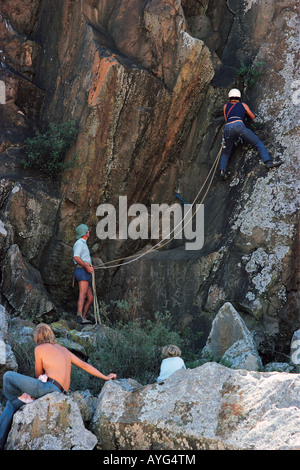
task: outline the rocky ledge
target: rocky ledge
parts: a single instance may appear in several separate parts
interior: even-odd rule
[[[219,311],[214,320],[205,346],[199,354],[198,367],[179,371],[160,384],[156,383],[142,385],[131,378],[123,378],[105,383],[98,397],[94,397],[89,390],[72,392],[68,395],[53,393],[25,405],[15,414],[12,427],[6,446],[7,450],[219,450],[263,450],[300,449],[300,405],[299,344],[300,330],[295,331],[290,348],[291,359],[289,363],[271,363],[263,365],[256,348],[253,336],[232,304],[227,301]],[[68,337],[63,334],[63,324],[52,324],[57,334],[57,341],[88,359],[89,348],[97,339],[98,330],[96,326],[88,330],[70,331]],[[5,312],[3,308],[0,312],[0,378],[6,370],[17,370],[18,366],[9,344]],[[24,342],[32,340],[33,328],[24,325],[13,331],[15,336]]]
[[[92,410],[90,416],[86,412],[88,399],[78,392],[68,396],[57,393],[50,394],[23,407],[16,413],[6,446],[7,450],[148,450],[300,450],[300,432],[299,428],[300,416],[299,402],[300,390],[300,374],[272,372],[254,372],[243,370],[233,370],[219,364],[210,362],[197,368],[178,371],[161,384],[156,383],[143,386],[131,379],[124,379],[106,382],[96,402],[92,400]]]

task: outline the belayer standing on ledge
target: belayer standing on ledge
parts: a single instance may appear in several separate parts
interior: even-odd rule
[[[76,229],[76,238],[77,240],[73,247],[73,258],[75,265],[74,279],[78,282],[79,290],[79,295],[77,305],[77,312],[76,321],[81,324],[92,323],[87,318],[87,313],[94,300],[92,288],[92,276],[93,270],[91,258],[87,243],[90,233],[89,229],[85,224],[81,224]]]
[[[226,169],[228,160],[232,151],[233,146],[236,140],[240,137],[246,142],[254,145],[257,149],[264,164],[269,168],[277,167],[283,163],[283,161],[274,162],[271,158],[266,148],[260,139],[249,129],[245,126],[244,121],[245,115],[248,115],[253,120],[255,116],[246,104],[241,101],[241,92],[237,89],[232,89],[229,93],[229,102],[224,105],[225,128],[224,131],[225,146],[222,152],[220,162],[221,178],[226,180]]]

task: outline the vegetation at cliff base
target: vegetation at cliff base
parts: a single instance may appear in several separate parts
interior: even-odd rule
[[[199,350],[194,345],[199,335],[194,335],[187,329],[184,334],[173,328],[171,322],[171,314],[167,312],[157,312],[154,319],[145,321],[135,318],[125,321],[119,320],[105,329],[105,333],[97,342],[89,353],[89,362],[105,373],[114,372],[118,378],[132,378],[142,384],[154,383],[159,374],[162,357],[162,348],[168,344],[176,344],[181,350],[183,359],[187,367],[190,367],[192,361],[199,356]],[[72,385],[73,389],[87,388],[95,394],[99,393],[101,385],[93,376],[89,376],[78,368],[72,368]]]
[[[100,370],[106,373],[113,372],[117,373],[118,378],[126,378],[130,377],[136,380],[142,384],[153,383],[159,374],[161,360],[161,348],[167,344],[175,344],[182,347],[182,340],[178,332],[172,331],[168,325],[168,317],[157,314],[154,321],[147,321],[143,323],[137,319],[132,320],[124,324],[121,320],[105,330],[105,334],[97,343],[89,355],[90,362]],[[77,388],[81,388],[81,379],[85,384],[89,381],[88,388],[95,393],[94,387],[101,385],[91,376],[88,377],[77,368],[73,370],[72,381],[72,387],[75,383]]]

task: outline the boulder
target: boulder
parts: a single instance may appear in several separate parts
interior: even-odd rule
[[[48,183],[32,178],[20,179],[17,183],[8,176],[0,181],[0,191],[3,195],[2,211],[12,228],[14,239],[14,243],[18,245],[24,257],[37,269],[43,264],[42,260],[45,249],[52,237],[55,225],[55,221],[60,199],[54,195],[55,183]]]
[[[55,317],[55,307],[48,294],[45,288],[39,271],[29,264],[23,256],[17,244],[13,244],[10,248],[7,253],[2,265],[2,272],[1,291],[14,309],[17,310],[22,317],[35,318],[40,320],[46,316]]]
[[[262,368],[262,362],[257,351],[254,341],[250,332],[241,317],[231,303],[227,302],[220,309],[212,323],[211,330],[204,349],[203,354],[209,354],[216,360],[226,360],[230,362],[231,367],[235,369],[258,370]]]
[[[253,345],[249,345],[248,341],[242,340],[238,340],[228,349],[222,357],[221,361],[228,361],[231,368],[236,369],[245,369],[250,371],[261,370],[262,368],[262,362],[256,349]]]
[[[10,340],[12,344],[16,344],[20,346],[24,346],[25,349],[36,346],[34,339],[35,327],[34,323],[29,320],[25,320],[19,317],[10,318],[9,324]]]
[[[12,370],[17,371],[18,369],[18,365],[14,354],[9,344],[7,339],[8,331],[8,325],[5,308],[0,304],[0,380],[2,384],[2,378],[4,373],[8,370]]]
[[[291,345],[291,349],[290,353],[291,355],[291,359],[292,363],[296,365],[298,367],[300,367],[300,329],[296,331],[295,331],[292,338]]]
[[[273,362],[266,364],[263,369],[266,372],[270,372],[274,371],[281,372],[294,372],[294,368],[293,365],[287,363],[281,362]]]
[[[97,402],[97,398],[92,395],[90,391],[87,389],[82,391],[83,390],[73,392],[72,395],[72,399],[78,404],[83,421],[87,427],[91,420],[95,411],[96,406]]]
[[[78,404],[70,397],[62,394],[59,392],[54,392],[34,401],[27,405],[22,407],[19,411],[15,413],[11,430],[6,445],[6,450],[92,450],[95,446],[97,442],[96,438],[90,431],[85,428]]]
[[[299,404],[300,378],[299,374],[250,372],[243,370],[233,370],[216,363],[207,363],[198,368],[178,371],[171,376],[162,384],[155,384],[140,386],[136,383],[118,380],[107,382],[99,395],[97,407],[90,427],[98,440],[97,448],[109,450],[222,450],[300,450],[300,432],[299,428],[300,410]]]

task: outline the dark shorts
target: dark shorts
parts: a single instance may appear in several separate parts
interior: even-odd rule
[[[92,277],[91,273],[88,273],[84,268],[78,267],[75,270],[74,274],[74,278],[77,282],[84,281],[88,281],[91,286],[92,283]]]

